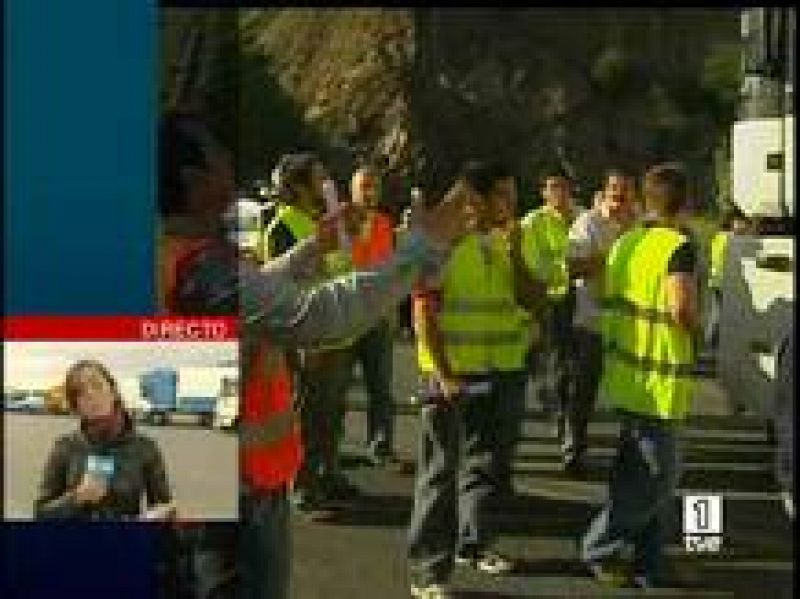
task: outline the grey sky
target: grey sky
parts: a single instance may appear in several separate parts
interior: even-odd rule
[[[136,376],[147,369],[159,366],[207,366],[218,365],[223,361],[236,360],[238,353],[237,341],[223,342],[133,342],[105,341],[101,342],[65,341],[61,342],[45,341],[16,341],[4,343],[4,388],[45,389],[60,383],[68,367],[77,360],[85,358],[98,359],[107,365],[113,374],[119,379]]]

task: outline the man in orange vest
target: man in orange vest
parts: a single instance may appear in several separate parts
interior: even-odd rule
[[[392,457],[394,452],[392,379],[393,373],[393,321],[387,316],[355,342],[352,348],[352,357],[360,363],[368,398],[367,427],[367,441],[370,460],[376,465],[383,464]],[[351,198],[361,225],[352,241],[351,255],[353,266],[358,269],[366,269],[380,266],[391,258],[394,244],[394,233],[392,219],[379,208],[381,197],[380,178],[374,168],[364,166],[356,170],[351,179]]]
[[[234,180],[231,155],[221,147],[196,115],[176,112],[164,116],[160,132],[159,212],[163,220],[160,266],[160,298],[166,311],[191,315],[240,314],[243,387],[240,430],[240,522],[203,525],[194,551],[189,596],[205,599],[231,597],[282,599],[289,596],[290,546],[288,490],[301,464],[302,450],[283,351],[284,347],[323,345],[367,330],[410,291],[412,284],[422,273],[439,269],[451,245],[463,234],[461,211],[473,200],[474,192],[463,184],[454,186],[440,206],[420,214],[413,232],[382,268],[358,272],[310,288],[301,281],[322,264],[321,255],[337,246],[336,223],[341,213],[321,222],[318,233],[263,268],[240,258],[221,230],[221,216],[234,199]],[[170,596],[186,596],[187,589],[173,589]]]

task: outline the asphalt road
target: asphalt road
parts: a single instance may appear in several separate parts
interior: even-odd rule
[[[684,469],[675,506],[679,518],[681,493],[716,493],[724,496],[724,541],[720,554],[689,554],[683,547],[679,519],[667,545],[671,587],[646,595],[680,597],[791,597],[794,577],[792,524],[785,515],[771,473],[774,454],[761,421],[730,414],[727,399],[713,379],[704,379],[683,437]],[[404,540],[412,506],[417,422],[407,399],[413,392],[415,373],[412,349],[406,344],[396,345],[396,399],[403,414],[396,417],[396,437],[399,462],[382,470],[366,466],[362,458],[366,427],[363,392],[356,385],[351,394],[343,453],[348,474],[365,495],[327,522],[310,522],[296,515],[293,525],[293,599],[404,599],[409,598]],[[559,471],[557,441],[532,392],[515,466],[515,481],[521,500],[496,512],[493,517],[499,533],[499,549],[519,562],[515,574],[493,579],[465,570],[456,570],[453,582],[459,597],[476,599],[530,597],[637,597],[635,592],[617,591],[612,595],[589,579],[578,565],[574,543],[605,496],[608,467],[613,456],[617,423],[601,403],[590,427],[590,468],[585,478],[572,480]],[[229,434],[189,426],[141,429],[157,439],[166,456],[178,501],[189,514],[210,517],[231,513],[235,504],[235,439]],[[75,425],[70,417],[6,415],[5,441],[5,514],[28,516],[41,464],[54,436]]]
[[[693,414],[683,435],[684,469],[676,502],[676,525],[667,548],[671,576],[670,588],[646,594],[676,597],[790,597],[793,580],[793,535],[771,475],[773,452],[761,423],[753,418],[730,415],[725,395],[713,380],[703,378]],[[613,415],[600,405],[590,428],[590,469],[582,480],[568,479],[558,467],[558,447],[551,425],[541,413],[533,390],[529,397],[529,410],[515,465],[515,481],[521,500],[498,511],[493,517],[500,535],[498,549],[519,561],[516,573],[496,579],[458,568],[452,582],[460,598],[637,596],[636,591],[616,591],[611,595],[586,576],[576,560],[575,539],[582,533],[606,493],[606,483],[618,428]],[[293,599],[347,599],[356,598],[405,599],[409,597],[404,541],[413,501],[413,482],[417,423],[413,414],[397,416],[397,449],[401,462],[384,469],[369,468],[362,459],[366,427],[366,416],[359,408],[348,413],[344,454],[348,474],[365,495],[325,523],[310,522],[297,515],[294,522]],[[718,554],[690,554],[684,549],[680,527],[681,493],[722,493],[724,514],[723,550]],[[405,401],[413,388],[413,363],[409,346],[399,345],[396,354],[396,371],[401,378],[397,402]],[[357,387],[351,394],[351,403],[361,405],[365,398]]]
[[[180,424],[161,427],[139,425],[140,432],[156,440],[164,456],[176,501],[182,516],[193,519],[218,519],[235,517],[238,507],[238,454],[235,436],[226,432],[204,429],[194,425]],[[47,414],[21,414],[5,412],[4,417],[4,513],[6,519],[31,519],[32,507],[45,459],[54,441],[58,436],[74,429],[76,421],[73,417]]]

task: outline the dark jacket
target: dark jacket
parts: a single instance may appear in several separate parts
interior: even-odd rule
[[[142,510],[142,497],[146,496],[148,506],[171,501],[171,494],[164,461],[159,448],[153,440],[137,433],[130,418],[126,414],[123,432],[113,440],[102,442],[92,441],[82,428],[56,440],[46,463],[34,509],[37,518],[115,519],[140,516]],[[73,492],[80,482],[86,470],[89,454],[110,457],[114,459],[114,473],[110,480],[108,493],[99,503],[79,505],[75,500]]]

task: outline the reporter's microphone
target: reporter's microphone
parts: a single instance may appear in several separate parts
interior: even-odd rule
[[[107,485],[108,485],[113,477],[115,470],[115,461],[113,456],[106,456],[94,454],[90,454],[87,458],[87,472],[101,480]]]

